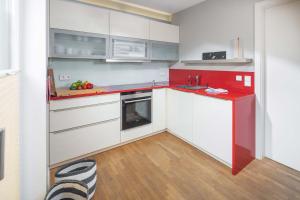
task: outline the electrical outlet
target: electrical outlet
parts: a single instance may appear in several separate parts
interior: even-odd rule
[[[244,78],[240,75],[236,75],[236,81],[242,81],[243,79]]]
[[[160,72],[159,76],[160,74],[160,77],[165,77],[166,75],[166,73],[164,72]]]
[[[247,87],[251,87],[252,83],[251,82],[251,76],[244,76],[244,86]]]
[[[65,75],[65,80],[70,80],[71,79],[71,75]]]
[[[71,75],[66,74],[62,74],[59,76],[59,80],[62,81],[69,81],[71,79]]]

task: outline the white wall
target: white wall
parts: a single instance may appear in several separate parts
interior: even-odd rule
[[[299,120],[300,110],[299,104],[300,100],[299,90],[300,84],[300,60],[299,56],[300,48],[300,1],[294,1],[294,2],[273,7],[266,10],[266,19],[265,23],[266,37],[266,74],[265,78],[266,82],[266,119],[265,123],[266,129],[265,131],[266,135],[266,156],[295,169],[300,170],[300,158],[298,154],[300,150]]]
[[[221,51],[227,50],[229,57],[232,57],[231,40],[237,37],[240,37],[242,41],[244,49],[244,57],[250,58],[254,58],[254,5],[258,0],[209,0],[195,6],[175,14],[173,21],[174,24],[180,25],[180,56],[182,60],[202,59],[202,52]],[[192,66],[188,68],[210,69],[221,70],[254,71],[253,64],[245,66]]]
[[[10,64],[10,51],[8,51],[10,48],[9,36],[10,34],[9,25],[10,27],[10,15],[9,11],[11,11],[6,8],[9,6],[10,6],[9,0],[1,0],[0,3],[0,39],[1,43],[0,48],[0,70],[6,69],[9,68]]]
[[[0,128],[5,128],[5,152],[4,157],[5,161],[4,172],[4,179],[0,181],[0,199],[7,200],[16,200],[20,199],[20,167],[19,156],[20,152],[19,141],[19,75],[10,75],[12,76],[0,77]]]
[[[154,80],[158,82],[163,81],[168,81],[169,77],[169,63],[153,62],[155,63],[104,63],[100,61],[86,60],[73,60],[51,59],[53,60],[49,63],[50,67],[54,69],[54,72],[56,87],[64,87],[68,86],[73,82],[79,80],[86,80],[90,81],[96,85],[101,86],[140,83],[151,82]],[[66,74],[71,75],[71,81],[60,81],[58,76],[62,74]]]
[[[47,131],[46,114],[47,105],[46,100],[46,89],[47,45],[47,22],[46,18],[47,14],[47,0],[27,0],[21,2],[21,35],[21,119],[21,131],[20,135],[21,143],[21,200],[38,200],[43,199],[47,188],[47,142],[46,135]]]

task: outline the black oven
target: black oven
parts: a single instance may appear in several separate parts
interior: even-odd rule
[[[152,90],[142,90],[144,91],[126,92],[121,93],[121,99],[122,109],[121,107],[122,115],[121,126],[123,131],[124,130],[141,126],[152,123]]]

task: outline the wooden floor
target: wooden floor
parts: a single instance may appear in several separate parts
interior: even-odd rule
[[[247,199],[252,200],[269,199],[271,200],[300,199],[300,172],[291,169],[268,159],[260,160],[255,160],[236,176],[231,175],[231,170],[227,167],[186,143],[168,133],[163,133],[105,152],[89,158],[97,160],[98,168],[98,176],[97,187],[94,200],[162,200],[166,199],[171,200],[179,200],[183,199],[190,200],[216,200],[220,199],[237,200]],[[53,178],[56,168],[51,171],[51,180],[53,183]]]

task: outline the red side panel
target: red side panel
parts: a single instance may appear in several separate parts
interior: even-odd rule
[[[233,101],[233,123],[232,160],[232,174],[236,175],[239,172],[251,162],[255,157],[255,95],[251,95],[241,98],[237,99]]]

